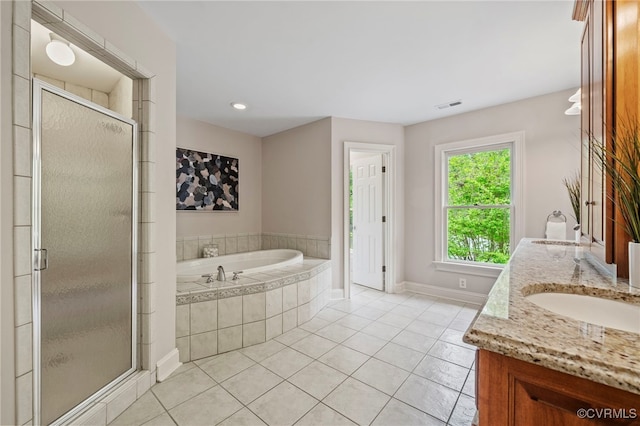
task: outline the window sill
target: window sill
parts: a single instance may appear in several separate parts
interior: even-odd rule
[[[504,268],[504,265],[499,265],[493,266],[474,264],[461,263],[438,261],[433,261],[434,264],[437,270],[446,272],[463,273],[463,274],[480,276],[494,278],[498,277]]]

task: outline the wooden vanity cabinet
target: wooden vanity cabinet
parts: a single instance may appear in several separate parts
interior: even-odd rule
[[[640,425],[640,396],[632,393],[540,366],[481,349],[476,353],[476,399],[479,417],[479,426],[540,426],[619,425]],[[588,413],[595,414],[599,410],[610,409],[623,418],[613,419],[613,415],[599,419],[580,418],[577,413],[579,409],[592,410]]]
[[[576,0],[574,4],[573,19],[584,22],[584,29],[581,41],[581,83],[582,183],[582,232],[589,240],[593,254],[607,263],[616,263],[619,277],[628,278],[628,242],[630,238],[624,229],[624,221],[612,201],[615,196],[614,192],[589,151],[589,138],[594,137],[611,149],[616,149],[610,137],[626,123],[640,121],[640,3],[636,0]]]

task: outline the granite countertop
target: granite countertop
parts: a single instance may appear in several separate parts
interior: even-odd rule
[[[633,333],[583,322],[548,311],[525,299],[527,295],[544,292],[572,293],[596,296],[640,305],[640,289],[630,287],[627,280],[612,278],[588,261],[583,248],[574,244],[548,244],[545,240],[523,239],[520,243],[489,293],[487,301],[464,335],[464,341],[477,347],[624,390],[640,394],[640,334]]]

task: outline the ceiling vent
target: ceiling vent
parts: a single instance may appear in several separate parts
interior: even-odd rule
[[[450,107],[454,107],[462,104],[462,101],[460,100],[455,100],[457,101],[453,101],[446,103],[440,104],[435,106],[435,108],[440,110],[445,109]]]

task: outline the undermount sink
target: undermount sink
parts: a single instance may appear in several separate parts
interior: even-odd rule
[[[607,327],[640,334],[640,305],[585,295],[558,293],[537,293],[526,296],[527,300],[541,307],[557,314],[569,317],[576,320]]]

